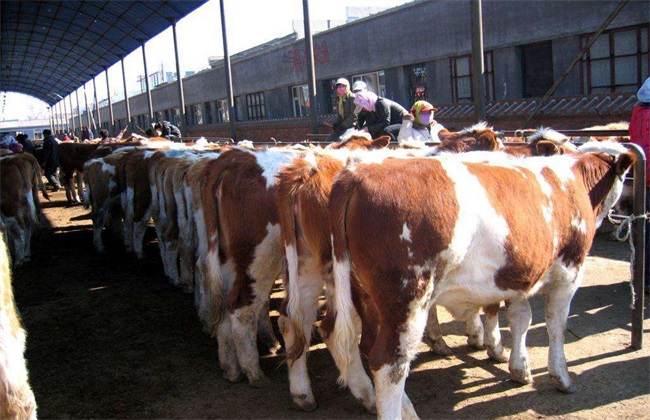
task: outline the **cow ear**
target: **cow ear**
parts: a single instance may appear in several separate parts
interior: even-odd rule
[[[537,156],[552,156],[558,154],[559,152],[558,146],[554,142],[550,141],[539,141],[536,145]]]
[[[636,163],[636,156],[631,153],[627,152],[619,155],[616,161],[616,171],[617,175],[622,175],[631,167]]]
[[[390,136],[381,136],[371,142],[370,149],[379,149],[384,148],[388,146],[390,142]]]

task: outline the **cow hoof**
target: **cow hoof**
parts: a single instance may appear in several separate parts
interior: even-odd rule
[[[454,353],[449,346],[445,342],[442,338],[435,339],[425,336],[424,341],[429,347],[434,354],[447,357],[452,355]]]
[[[249,379],[249,385],[254,388],[260,389],[261,388],[265,388],[271,385],[271,381],[265,376],[262,376],[257,378],[251,379]]]
[[[236,383],[244,381],[247,378],[239,371],[232,371],[230,372],[224,371],[223,377],[227,380],[232,383]]]
[[[279,353],[278,352],[282,347],[278,340],[273,343],[267,343],[267,350],[269,355],[275,356]]]
[[[490,359],[499,363],[507,362],[508,358],[503,349],[502,349],[501,353],[497,353],[492,346],[487,348],[487,353]]]
[[[298,395],[292,395],[292,407],[297,410],[308,412],[314,411],[318,406],[316,402],[313,397],[309,398],[304,394],[300,394]]]
[[[364,406],[368,412],[369,413],[375,415],[377,414],[377,409],[376,404],[375,402],[368,404],[366,404],[363,400],[359,400]]]
[[[511,379],[516,382],[526,385],[531,383],[532,381],[532,377],[530,371],[526,369],[511,369],[510,372]]]
[[[557,376],[555,376],[551,375],[551,383],[561,392],[567,394],[573,394],[577,392],[577,388],[570,381],[567,386],[563,384],[561,378]]]
[[[468,336],[467,342],[470,347],[472,347],[476,349],[483,349],[485,348],[482,335],[471,335],[473,336]]]

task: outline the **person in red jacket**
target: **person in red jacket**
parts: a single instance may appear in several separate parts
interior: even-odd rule
[[[630,141],[638,145],[643,149],[647,160],[650,156],[650,76],[643,84],[637,93],[637,97],[639,101],[633,109],[629,127]],[[645,258],[646,262],[645,279],[645,293],[650,293],[650,227],[646,222],[646,254]],[[646,160],[646,211],[650,210],[650,173],[649,166]]]

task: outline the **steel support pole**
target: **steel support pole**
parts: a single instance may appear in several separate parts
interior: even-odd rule
[[[50,106],[46,108],[48,108],[49,122],[49,127],[51,131],[54,129],[53,126],[53,111],[51,106]]]
[[[68,98],[69,98],[69,101],[71,113],[71,119],[72,131],[73,135],[76,135],[76,127],[74,113],[74,109],[72,99],[72,94],[70,94]]]
[[[57,120],[58,126],[58,131],[60,135],[63,131],[63,126],[62,122],[63,122],[61,107],[61,103],[60,100],[57,104],[57,108],[58,122]]]
[[[318,108],[317,103],[316,83],[313,52],[313,42],[310,24],[309,4],[308,0],[303,0],[303,13],[304,19],[305,41],[306,54],[308,63],[308,83],[310,99],[310,104],[309,109],[310,115],[311,129],[312,133],[317,134],[319,133],[317,117]]]
[[[81,137],[81,127],[83,126],[82,117],[81,108],[80,104],[78,91],[79,89],[77,88],[75,92],[76,96],[76,97],[78,112],[79,133],[79,137]]]
[[[108,73],[108,67],[104,67],[105,71],[107,89],[107,93],[109,112],[110,125],[111,133],[115,133],[115,124],[114,113],[112,104],[111,95],[110,85]]]
[[[127,88],[125,68],[124,61],[124,57],[122,57],[121,60],[121,64],[123,80],[124,95],[125,105],[126,112],[127,126],[131,128],[131,131],[133,131],[133,126],[131,120],[131,116],[129,100]]]
[[[64,97],[61,102],[62,102],[63,106],[64,118],[64,123],[63,128],[64,126],[64,133],[70,132],[69,131],[69,122],[67,112],[67,108]]]
[[[95,77],[93,77],[93,81],[94,101],[95,105],[97,130],[101,130],[101,118],[100,114],[98,98]],[[94,134],[98,135],[98,132]]]
[[[149,113],[149,123],[153,123],[153,109],[151,92],[149,82],[149,76],[147,67],[147,63],[145,49],[145,42],[141,40],[141,44],[143,59],[145,77],[145,81],[147,96],[147,101]]]
[[[54,131],[53,129],[53,134],[58,134],[58,127],[59,129],[58,120],[58,112],[56,108],[57,103],[52,106],[53,110],[53,125]]]
[[[635,253],[632,258],[634,262],[632,276],[633,274],[632,285],[634,292],[634,298],[632,310],[632,324],[631,347],[637,350],[643,348],[643,325],[645,272],[648,268],[645,260],[647,243],[645,243],[646,231],[646,219],[640,216],[645,215],[648,210],[646,207],[646,172],[647,158],[641,148],[635,144],[627,144],[625,145],[634,152],[637,158],[634,168],[634,179],[633,188],[634,190],[633,215],[639,217],[634,219],[631,226]]]
[[[220,9],[221,17],[222,35],[224,54],[224,62],[228,101],[230,132],[231,138],[235,141],[237,140],[235,115],[233,86],[232,82],[231,67],[231,63],[228,48],[226,24],[224,0],[220,0]]]
[[[475,117],[475,122],[486,121],[485,106],[485,90],[484,85],[485,81],[484,72],[483,44],[482,11],[482,0],[470,0],[472,36],[472,77]]]
[[[185,109],[185,103],[183,85],[181,74],[179,57],[178,50],[177,30],[176,29],[177,20],[175,17],[172,21],[172,27],[174,46],[175,59],[177,78],[177,84],[179,99],[179,107],[181,119],[179,124],[179,128],[182,134],[187,125],[187,121]]]
[[[85,109],[86,113],[87,127],[90,129],[92,126],[91,122],[90,111],[88,105],[88,100],[87,96],[86,85],[84,84],[83,92],[84,92]]]

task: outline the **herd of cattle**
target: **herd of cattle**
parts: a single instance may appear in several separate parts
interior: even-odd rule
[[[635,156],[616,142],[589,142],[577,148],[554,130],[542,129],[521,146],[504,146],[492,129],[482,124],[454,133],[447,133],[438,147],[390,148],[387,137],[372,140],[361,132],[326,148],[298,145],[260,149],[249,144],[208,147],[186,146],[163,141],[105,147],[70,144],[60,148],[61,162],[83,174],[86,184],[84,202],[91,206],[95,249],[104,253],[103,230],[109,227],[139,259],[143,257],[144,232],[153,218],[164,272],[172,283],[192,293],[203,329],[217,337],[219,360],[225,378],[236,382],[243,373],[252,387],[264,386],[268,380],[260,368],[257,339],[273,353],[280,348],[269,317],[269,298],[274,281],[282,277],[285,293],[278,324],[284,338],[293,406],[309,412],[317,407],[307,370],[307,355],[323,289],[328,307],[318,329],[340,372],[339,379],[368,410],[383,418],[418,417],[403,387],[421,339],[436,353],[450,354],[438,324],[436,305],[443,305],[456,319],[465,320],[469,345],[487,349],[490,359],[509,363],[510,377],[520,383],[532,382],[525,342],[532,315],[527,298],[540,292],[547,295],[546,316],[549,339],[548,366],[552,383],[562,392],[575,392],[564,357],[564,333],[571,300],[582,279],[583,265],[597,228],[621,194],[625,174],[635,162]],[[40,171],[27,156],[0,156],[2,175],[2,219],[16,265],[29,259],[30,225],[39,222]],[[508,358],[501,341],[497,314],[503,300],[514,342]],[[24,181],[7,198],[4,183],[10,160]],[[71,182],[72,170],[63,170],[68,201],[79,200]],[[374,381],[364,371],[361,355],[367,357]]]

